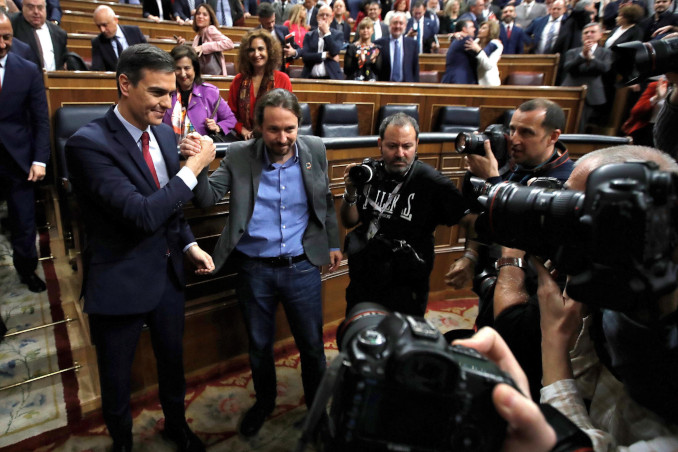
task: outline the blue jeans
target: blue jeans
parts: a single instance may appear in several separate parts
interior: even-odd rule
[[[278,301],[282,303],[295,341],[300,353],[302,376],[306,405],[310,407],[326,367],[322,329],[323,324],[322,313],[321,282],[319,269],[307,260],[281,267],[277,267],[242,256],[240,262],[236,292],[244,318],[249,338],[249,351],[253,382],[257,400],[267,406],[274,407],[277,390],[273,350],[275,331],[275,317]]]

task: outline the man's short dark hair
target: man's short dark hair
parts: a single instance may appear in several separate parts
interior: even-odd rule
[[[467,27],[469,23],[474,23],[470,20],[460,20],[462,21],[457,21],[457,23],[455,25],[455,32],[459,32],[463,31],[463,29]]]
[[[415,8],[422,7],[426,8],[426,4],[425,4],[424,0],[417,0],[414,4],[411,9],[413,10]]]
[[[275,15],[275,11],[271,3],[266,2],[262,2],[258,7],[257,12],[257,16],[262,19],[267,19]]]
[[[125,74],[130,81],[132,85],[136,87],[138,83],[143,77],[143,71],[146,70],[173,73],[175,69],[175,64],[171,55],[167,52],[157,47],[150,44],[136,44],[125,49],[121,54],[117,62],[116,80],[118,93],[118,97],[122,96],[119,83],[119,78],[121,74]]]
[[[280,107],[294,113],[300,124],[301,118],[301,109],[297,97],[292,93],[282,88],[277,88],[268,92],[257,101],[255,108],[255,118],[257,125],[263,124],[264,114],[265,107]]]
[[[565,114],[559,105],[552,101],[542,98],[537,98],[525,102],[518,107],[518,110],[522,112],[528,112],[538,110],[545,110],[546,113],[541,126],[550,131],[558,129],[564,132],[565,126]]]
[[[413,127],[415,131],[415,138],[418,139],[419,131],[419,126],[416,120],[412,117],[404,113],[400,112],[389,116],[382,121],[379,128],[379,135],[382,140],[384,139],[386,129],[389,126],[403,127],[409,125]]]

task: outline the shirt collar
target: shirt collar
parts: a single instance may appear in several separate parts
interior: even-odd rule
[[[0,58],[0,65],[3,67],[1,68],[6,68],[6,62],[8,57],[8,53],[2,58]]]
[[[264,147],[264,168],[271,168],[273,164],[270,160],[269,156],[268,155],[268,149],[265,144]],[[299,152],[297,144],[295,140],[294,147],[294,156],[291,160],[295,162],[299,162]]]
[[[115,36],[122,38],[124,37],[124,36],[121,29],[120,25],[118,25],[117,28]]]
[[[114,112],[116,116],[121,122],[125,128],[132,137],[134,139],[135,143],[140,141],[142,133],[145,131],[151,133],[150,126],[143,130],[139,129],[124,118],[119,111],[119,105],[115,105]]]

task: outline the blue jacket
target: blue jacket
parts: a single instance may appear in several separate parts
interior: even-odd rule
[[[446,70],[441,80],[441,83],[458,84],[477,84],[477,64],[474,52],[465,50],[464,43],[472,38],[468,35],[465,39],[454,40],[448,49],[446,57]]]
[[[403,36],[403,57],[402,66],[403,82],[419,82],[419,55],[416,42],[414,39]],[[391,72],[390,38],[388,36],[375,41],[375,44],[381,47],[382,51],[382,65],[378,77],[379,81],[390,81]]]
[[[529,37],[521,27],[514,23],[512,28],[510,40],[507,36],[506,27],[502,21],[500,28],[500,36],[499,38],[502,42],[504,46],[503,54],[523,54],[525,45],[529,45],[530,41]]]
[[[327,57],[323,61],[322,54],[318,51],[319,33],[317,28],[310,31],[305,35],[303,45],[301,51],[304,67],[302,71],[302,78],[311,78],[311,71],[314,66],[319,63],[324,63],[327,75],[330,79],[341,80],[345,77],[338,62],[331,58],[339,54],[343,46],[343,33],[336,30],[330,29],[330,35],[323,38],[324,42],[324,51],[327,52]]]

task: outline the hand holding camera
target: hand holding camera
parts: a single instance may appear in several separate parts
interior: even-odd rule
[[[492,177],[499,177],[498,163],[491,149],[490,140],[484,140],[483,143],[484,155],[474,154],[469,154],[465,156],[468,170],[474,175],[486,180]]]

